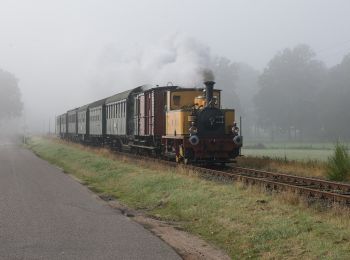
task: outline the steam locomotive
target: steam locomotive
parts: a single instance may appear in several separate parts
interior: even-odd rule
[[[184,88],[176,86],[150,87],[141,86],[68,111],[56,117],[56,134],[61,138],[87,144],[108,146],[116,150],[142,154],[151,154],[162,157],[175,158],[176,162],[191,163],[225,163],[230,162],[239,155],[243,140],[235,120],[235,109],[221,109],[221,90],[214,89],[215,82],[211,81],[204,82],[205,88]]]

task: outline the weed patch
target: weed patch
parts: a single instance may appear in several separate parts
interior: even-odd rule
[[[334,154],[330,157],[329,157],[327,165],[327,175],[328,179],[336,181],[344,181],[349,179],[350,175],[350,159],[346,146],[341,144],[338,142],[335,146],[334,150]]]

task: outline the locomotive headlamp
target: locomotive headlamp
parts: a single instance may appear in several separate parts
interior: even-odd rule
[[[199,141],[199,139],[197,135],[193,135],[189,138],[189,142],[192,144],[190,145],[198,145]]]
[[[240,136],[236,136],[233,138],[233,142],[237,145],[242,145],[242,137]]]

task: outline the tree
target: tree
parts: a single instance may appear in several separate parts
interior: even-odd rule
[[[315,54],[308,45],[299,45],[292,49],[285,49],[284,51],[277,53],[264,70],[258,81],[260,88],[255,98],[255,102],[258,119],[261,126],[272,129],[277,129],[282,132],[288,133],[291,138],[291,128],[300,134],[305,133],[314,134],[315,129],[319,129],[320,115],[317,110],[317,101],[326,76],[326,69],[323,63],[315,59]]]
[[[326,133],[327,137],[335,139],[339,138],[346,139],[350,139],[350,134],[349,130],[350,126],[350,101],[350,53],[343,58],[341,63],[333,67],[329,71],[329,75],[327,83],[327,87],[322,93],[321,98],[321,102],[322,106],[319,108],[322,112],[322,120],[323,124],[322,126]]]
[[[21,115],[23,107],[21,100],[21,95],[20,90],[18,86],[18,81],[11,73],[4,71],[0,69],[0,121],[11,118],[16,117]]]

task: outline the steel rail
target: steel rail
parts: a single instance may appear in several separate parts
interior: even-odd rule
[[[211,176],[225,178],[223,179],[237,180],[249,184],[259,184],[264,185],[268,190],[285,191],[290,191],[309,198],[332,202],[350,206],[350,184],[342,183],[307,177],[298,176],[290,174],[280,173],[253,169],[233,166],[223,170],[214,169],[202,166],[189,165],[179,164],[175,162],[155,157],[147,156],[115,151],[112,151],[117,155],[124,156],[139,160],[144,160],[148,162],[160,163],[167,166],[174,167],[182,166],[185,169],[191,170]]]
[[[250,184],[264,184],[268,189],[275,190],[296,192],[300,195],[315,199],[326,200],[332,202],[340,203],[346,205],[350,205],[350,185],[348,184],[312,178],[272,172],[262,171],[253,169],[238,167],[233,167],[226,170],[218,170],[202,168],[203,167],[190,166],[192,169],[197,170],[218,176],[226,177],[241,181]]]

